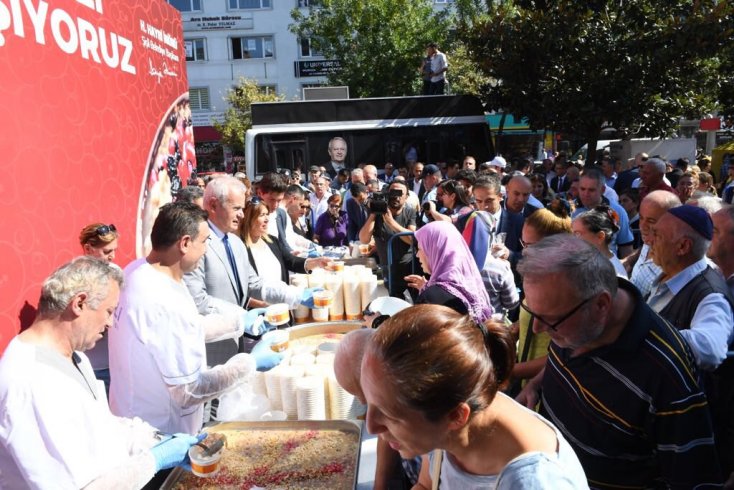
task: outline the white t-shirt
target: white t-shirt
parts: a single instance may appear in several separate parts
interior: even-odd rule
[[[143,258],[131,263],[125,270],[125,286],[121,294],[115,322],[109,333],[109,351],[111,375],[114,379],[110,391],[110,406],[113,413],[122,416],[137,416],[166,433],[196,433],[201,429],[203,418],[203,403],[185,409],[175,402],[169,392],[169,386],[188,384],[197,380],[206,367],[205,334],[196,306],[184,283],[179,283],[155,269]]]
[[[440,52],[436,52],[434,56],[431,59],[431,68],[432,72],[437,72],[443,69],[448,67],[447,59],[444,53]],[[441,80],[445,79],[445,72],[443,72],[438,75],[431,77],[431,82],[437,82]]]
[[[154,437],[155,429],[139,419],[122,419],[111,414],[102,390],[96,385],[93,371],[87,357],[81,353],[76,353],[76,365],[56,351],[23,341],[16,337],[11,341],[0,360],[0,488],[31,488],[77,489],[85,486],[102,475],[121,466],[135,464],[139,487],[152,477],[155,470],[155,462],[149,450],[157,441]]]

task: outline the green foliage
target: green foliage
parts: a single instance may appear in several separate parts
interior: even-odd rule
[[[669,135],[681,117],[693,118],[715,109],[720,88],[726,74],[721,72],[722,49],[732,41],[733,8],[729,2],[672,0],[665,2],[650,0],[611,1],[551,0],[511,0],[494,5],[490,4],[480,16],[461,22],[459,35],[469,46],[471,55],[488,78],[501,81],[488,88],[484,98],[489,108],[502,109],[518,117],[527,117],[533,128],[572,132],[585,136],[593,147],[603,125],[610,125],[632,137]]]
[[[257,85],[256,81],[241,76],[236,87],[229,90],[225,98],[228,105],[222,121],[213,121],[214,128],[222,134],[222,142],[237,151],[243,151],[245,133],[252,125],[250,106],[254,102],[270,102],[283,100],[284,96],[271,93],[266,93]]]
[[[321,0],[305,14],[296,8],[290,13],[295,22],[290,27],[291,31],[302,38],[310,38],[313,46],[327,58],[340,60],[342,68],[328,77],[328,84],[349,86],[351,97],[372,97],[414,95],[420,76],[418,71],[427,44],[434,41],[443,47],[448,37],[450,22],[450,11],[434,12],[432,0]]]

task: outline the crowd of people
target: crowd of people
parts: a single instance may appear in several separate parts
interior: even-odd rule
[[[377,261],[391,294],[414,304],[372,329],[355,330],[341,341],[334,366],[341,385],[367,405],[367,430],[379,436],[375,488],[393,488],[395,480],[414,488],[721,488],[734,467],[734,362],[728,356],[734,335],[734,209],[716,194],[734,187],[727,181],[716,183],[703,158],[697,166],[641,154],[622,166],[607,155],[581,166],[560,154],[537,165],[525,158],[508,163],[501,155],[479,165],[472,156],[446,163],[364,164],[349,168],[345,140],[336,137],[329,142],[329,164],[267,173],[254,183],[244,174],[192,179],[157,215],[151,234],[152,252],[122,268],[113,264],[120,231],[113,224],[92,223],[79,233],[82,256],[55,270],[43,285],[36,322],[12,341],[0,361],[0,482],[9,487],[141,488],[150,480],[159,485],[167,469],[185,463],[187,449],[201,439],[202,424],[216,415],[216,398],[257,371],[273,368],[282,358],[258,338],[269,327],[262,319],[264,307],[276,303],[313,307],[313,290],[289,285],[289,273],[304,273],[332,262],[318,251],[359,241]]]

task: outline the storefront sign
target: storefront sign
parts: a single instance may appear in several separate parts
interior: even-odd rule
[[[218,30],[243,29],[253,29],[254,24],[252,14],[246,14],[244,15],[208,16],[196,17],[192,17],[183,22],[183,27],[186,32],[193,31]]]
[[[326,76],[337,71],[341,68],[340,62],[337,60],[311,60],[307,61],[295,61],[295,77],[309,77]]]

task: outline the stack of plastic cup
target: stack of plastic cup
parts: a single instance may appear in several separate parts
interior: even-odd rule
[[[345,268],[345,272],[343,276],[344,300],[345,311],[347,320],[358,320],[362,318],[360,283],[360,278],[358,272],[353,266],[349,268]]]
[[[299,305],[294,312],[294,317],[297,324],[301,323],[305,323],[309,321],[310,317],[310,310],[307,306]],[[309,287],[307,274],[294,274],[291,278],[291,284],[296,287],[305,288]]]
[[[296,395],[297,415],[298,420],[326,420],[326,408],[325,385],[322,377],[318,376],[311,376],[298,379],[295,384]]]
[[[302,366],[283,366],[278,372],[283,410],[287,415],[289,420],[297,420],[296,382],[304,376],[306,369]]]

